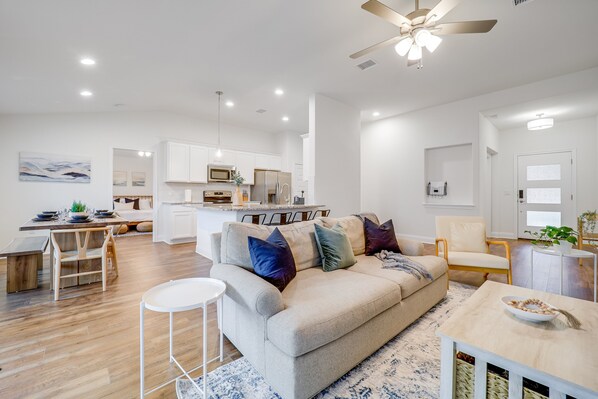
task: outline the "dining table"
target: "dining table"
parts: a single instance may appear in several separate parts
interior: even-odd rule
[[[32,219],[20,226],[19,231],[50,230],[72,230],[81,229],[123,225],[128,222],[124,219],[118,216],[104,217],[100,217],[92,215],[88,221],[83,223],[78,222],[76,223],[70,221],[64,213],[58,215],[55,219],[47,221],[36,221]],[[95,259],[83,261],[64,263],[61,267],[65,274],[70,274],[80,272],[101,270],[101,259]],[[62,288],[93,283],[101,281],[101,274],[92,274],[62,279],[61,284]],[[60,234],[55,236],[59,247],[63,251],[76,250],[77,246],[74,234]],[[104,239],[104,232],[99,231],[90,233],[90,247],[100,247]],[[50,289],[53,289],[53,265],[54,247],[51,239],[50,241]]]

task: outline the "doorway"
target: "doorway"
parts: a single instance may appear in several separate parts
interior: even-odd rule
[[[522,155],[517,155],[517,173],[518,237],[531,238],[525,231],[536,232],[547,225],[559,227],[564,225],[575,226],[575,204],[574,200],[573,157],[572,151],[550,153]]]

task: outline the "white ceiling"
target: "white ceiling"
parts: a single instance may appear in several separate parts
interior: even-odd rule
[[[349,54],[397,34],[398,28],[362,10],[359,6],[366,0],[303,0],[299,1],[193,0],[164,1],[160,0],[0,0],[0,113],[133,111],[138,110],[161,110],[192,114],[212,119],[216,116],[216,90],[221,90],[237,104],[233,109],[224,109],[223,122],[274,132],[285,130],[308,131],[308,94],[319,92],[362,109],[364,119],[371,119],[371,111],[378,110],[382,117],[485,93],[592,67],[598,65],[595,41],[598,36],[598,0],[536,0],[518,7],[512,7],[512,0],[475,1],[465,0],[444,18],[445,22],[479,19],[498,19],[498,23],[489,34],[448,36],[433,55],[424,55],[425,69],[407,68],[405,58],[398,57],[390,47],[372,54],[379,65],[363,72],[354,66],[368,58],[350,60]],[[405,14],[413,10],[413,0],[388,0],[387,4]],[[92,68],[83,68],[77,61],[85,55],[96,57],[98,64]],[[84,99],[77,94],[84,88],[94,91],[94,98]],[[275,87],[284,87],[286,94],[279,98],[272,93]],[[431,8],[437,1],[421,0],[421,6]],[[268,109],[262,116],[255,112],[258,108]],[[281,121],[282,114],[291,118],[287,124]]]
[[[545,117],[551,117],[555,119],[555,123],[562,121],[587,117],[598,115],[598,90],[594,89],[593,90],[581,91],[560,96],[556,96],[519,104],[515,104],[505,107],[493,109],[482,112],[495,127],[499,130],[503,130],[515,128],[522,128],[526,127],[527,121],[537,118],[537,114],[543,113]]]

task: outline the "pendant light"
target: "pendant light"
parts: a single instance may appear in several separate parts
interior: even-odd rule
[[[220,134],[221,128],[221,97],[223,93],[222,91],[215,91],[218,96],[218,145],[217,150],[215,155],[218,159],[222,157],[221,142],[221,132]]]
[[[527,122],[527,129],[530,130],[541,130],[545,129],[552,128],[554,124],[554,119],[552,118],[543,118],[544,113],[539,113],[541,114],[537,114],[538,119],[531,120]]]

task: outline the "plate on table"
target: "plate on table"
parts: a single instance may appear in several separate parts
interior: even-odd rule
[[[53,217],[47,218],[43,217],[43,218],[36,217],[32,219],[32,221],[37,222],[43,222],[54,221],[58,219],[57,217]]]
[[[88,218],[84,219],[78,218],[80,219],[74,219],[72,218],[66,221],[69,223],[88,223],[94,220],[92,219],[94,218]]]
[[[40,213],[39,215],[38,213],[36,218],[42,220],[50,220],[55,217],[56,217],[56,215],[43,213]]]
[[[55,216],[60,212],[56,211],[42,211],[42,214],[54,215]]]
[[[517,317],[523,320],[535,322],[539,322],[550,321],[557,317],[558,313],[553,306],[540,300],[516,296],[506,296],[500,299],[507,310]],[[530,303],[518,305],[517,303],[523,302],[525,301],[533,301]]]

